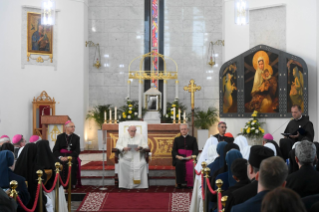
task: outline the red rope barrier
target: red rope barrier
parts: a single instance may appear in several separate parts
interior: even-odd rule
[[[202,191],[202,199],[205,200],[205,193],[204,182],[204,178],[202,173],[201,177],[201,181]]]
[[[42,186],[43,190],[47,193],[49,193],[53,191],[56,185],[57,180],[58,178],[57,173],[52,187],[50,190],[47,190],[44,185],[43,183]]]
[[[63,187],[66,187],[68,184],[70,176],[71,170],[71,166],[69,166],[69,169],[66,183],[64,184],[62,180],[61,175],[59,175],[60,182]]]
[[[17,196],[17,201],[19,204],[25,211],[30,212],[34,212],[36,208],[39,196],[40,186],[40,184],[38,184],[37,189],[37,191],[34,204],[32,208],[33,209],[28,209],[22,202],[19,196]]]
[[[215,195],[216,194],[216,190],[215,192],[211,187],[210,183],[209,178],[206,178],[206,182],[209,189],[211,193]]]
[[[196,175],[201,175],[201,171],[198,172],[195,168],[196,166],[196,164],[194,164],[194,168]]]
[[[221,211],[223,209],[222,206],[222,202],[221,201],[222,195],[220,191],[218,194],[218,207]]]

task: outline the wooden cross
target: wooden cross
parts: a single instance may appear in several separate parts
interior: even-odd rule
[[[200,91],[201,90],[201,86],[197,86],[194,82],[196,82],[192,79],[191,81],[190,79],[190,84],[188,86],[184,86],[184,90],[190,92],[191,94],[191,108],[194,109],[194,104],[195,106],[194,99],[194,94],[196,91]]]
[[[192,79],[191,78],[190,83],[188,86],[184,86],[184,90],[190,92],[191,94],[191,103],[192,119],[192,136],[194,136],[194,104],[195,106],[194,94],[196,91],[200,91],[201,90],[201,86],[197,86],[194,82],[196,82]]]

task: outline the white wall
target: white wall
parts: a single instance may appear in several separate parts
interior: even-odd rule
[[[81,147],[83,147],[84,129],[84,121],[87,108],[88,90],[87,74],[88,70],[88,51],[85,47],[85,40],[87,40],[87,3],[83,0],[57,0],[56,5],[57,9],[61,10],[58,15],[58,33],[57,52],[54,53],[53,58],[58,60],[57,72],[53,67],[27,66],[21,70],[21,15],[22,5],[40,6],[41,0],[0,0],[0,25],[5,33],[1,33],[0,38],[2,41],[0,47],[0,99],[2,100],[0,106],[0,134],[6,134],[11,137],[16,134],[22,134],[29,139],[32,133],[32,103],[33,97],[38,96],[44,89],[52,97],[56,99],[56,115],[69,115],[74,122],[76,126],[75,132],[81,136]]]
[[[318,103],[317,86],[318,79],[317,68],[317,49],[319,49],[317,38],[319,34],[318,28],[318,24],[317,12],[319,8],[315,0],[302,1],[298,0],[270,0],[266,1],[254,0],[247,0],[248,4],[251,9],[263,7],[268,7],[272,5],[285,4],[287,9],[286,48],[287,52],[303,58],[307,64],[309,73],[308,79],[309,95],[309,112],[310,120],[313,122],[315,131],[318,132],[318,124],[317,120],[318,116],[317,107]],[[234,1],[225,0],[224,3],[225,22],[224,31],[225,44],[224,55],[224,63],[249,49],[249,25],[245,26],[238,26],[234,24]],[[276,141],[278,141],[281,137],[280,133],[284,131],[289,119],[265,119],[266,131],[273,134]],[[228,125],[228,131],[232,132],[234,135],[240,132],[240,128],[243,127],[247,119],[228,119],[224,118]],[[318,136],[316,133],[314,140],[318,140]],[[266,45],[268,43],[262,43]]]

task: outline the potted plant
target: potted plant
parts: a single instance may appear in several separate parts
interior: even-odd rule
[[[195,108],[194,117],[194,125],[197,129],[197,136],[199,147],[199,149],[203,148],[204,145],[209,135],[209,129],[212,125],[218,121],[218,110],[214,107],[209,107],[206,112],[198,109],[199,108]]]
[[[110,117],[109,116],[109,110],[111,107],[109,104],[107,105],[100,105],[94,106],[92,110],[89,110],[87,115],[86,118],[87,119],[94,119],[94,121],[98,124],[99,128],[97,132],[98,134],[98,146],[99,150],[104,150],[103,137],[102,126],[104,122],[104,114],[106,111],[106,117],[107,121]]]

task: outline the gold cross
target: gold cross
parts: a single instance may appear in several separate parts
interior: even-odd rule
[[[190,84],[188,86],[184,86],[184,90],[190,92],[191,94],[191,106],[193,110],[194,108],[194,94],[196,91],[200,91],[201,90],[201,86],[197,86],[194,82],[196,82],[192,79],[191,81],[190,79]]]

